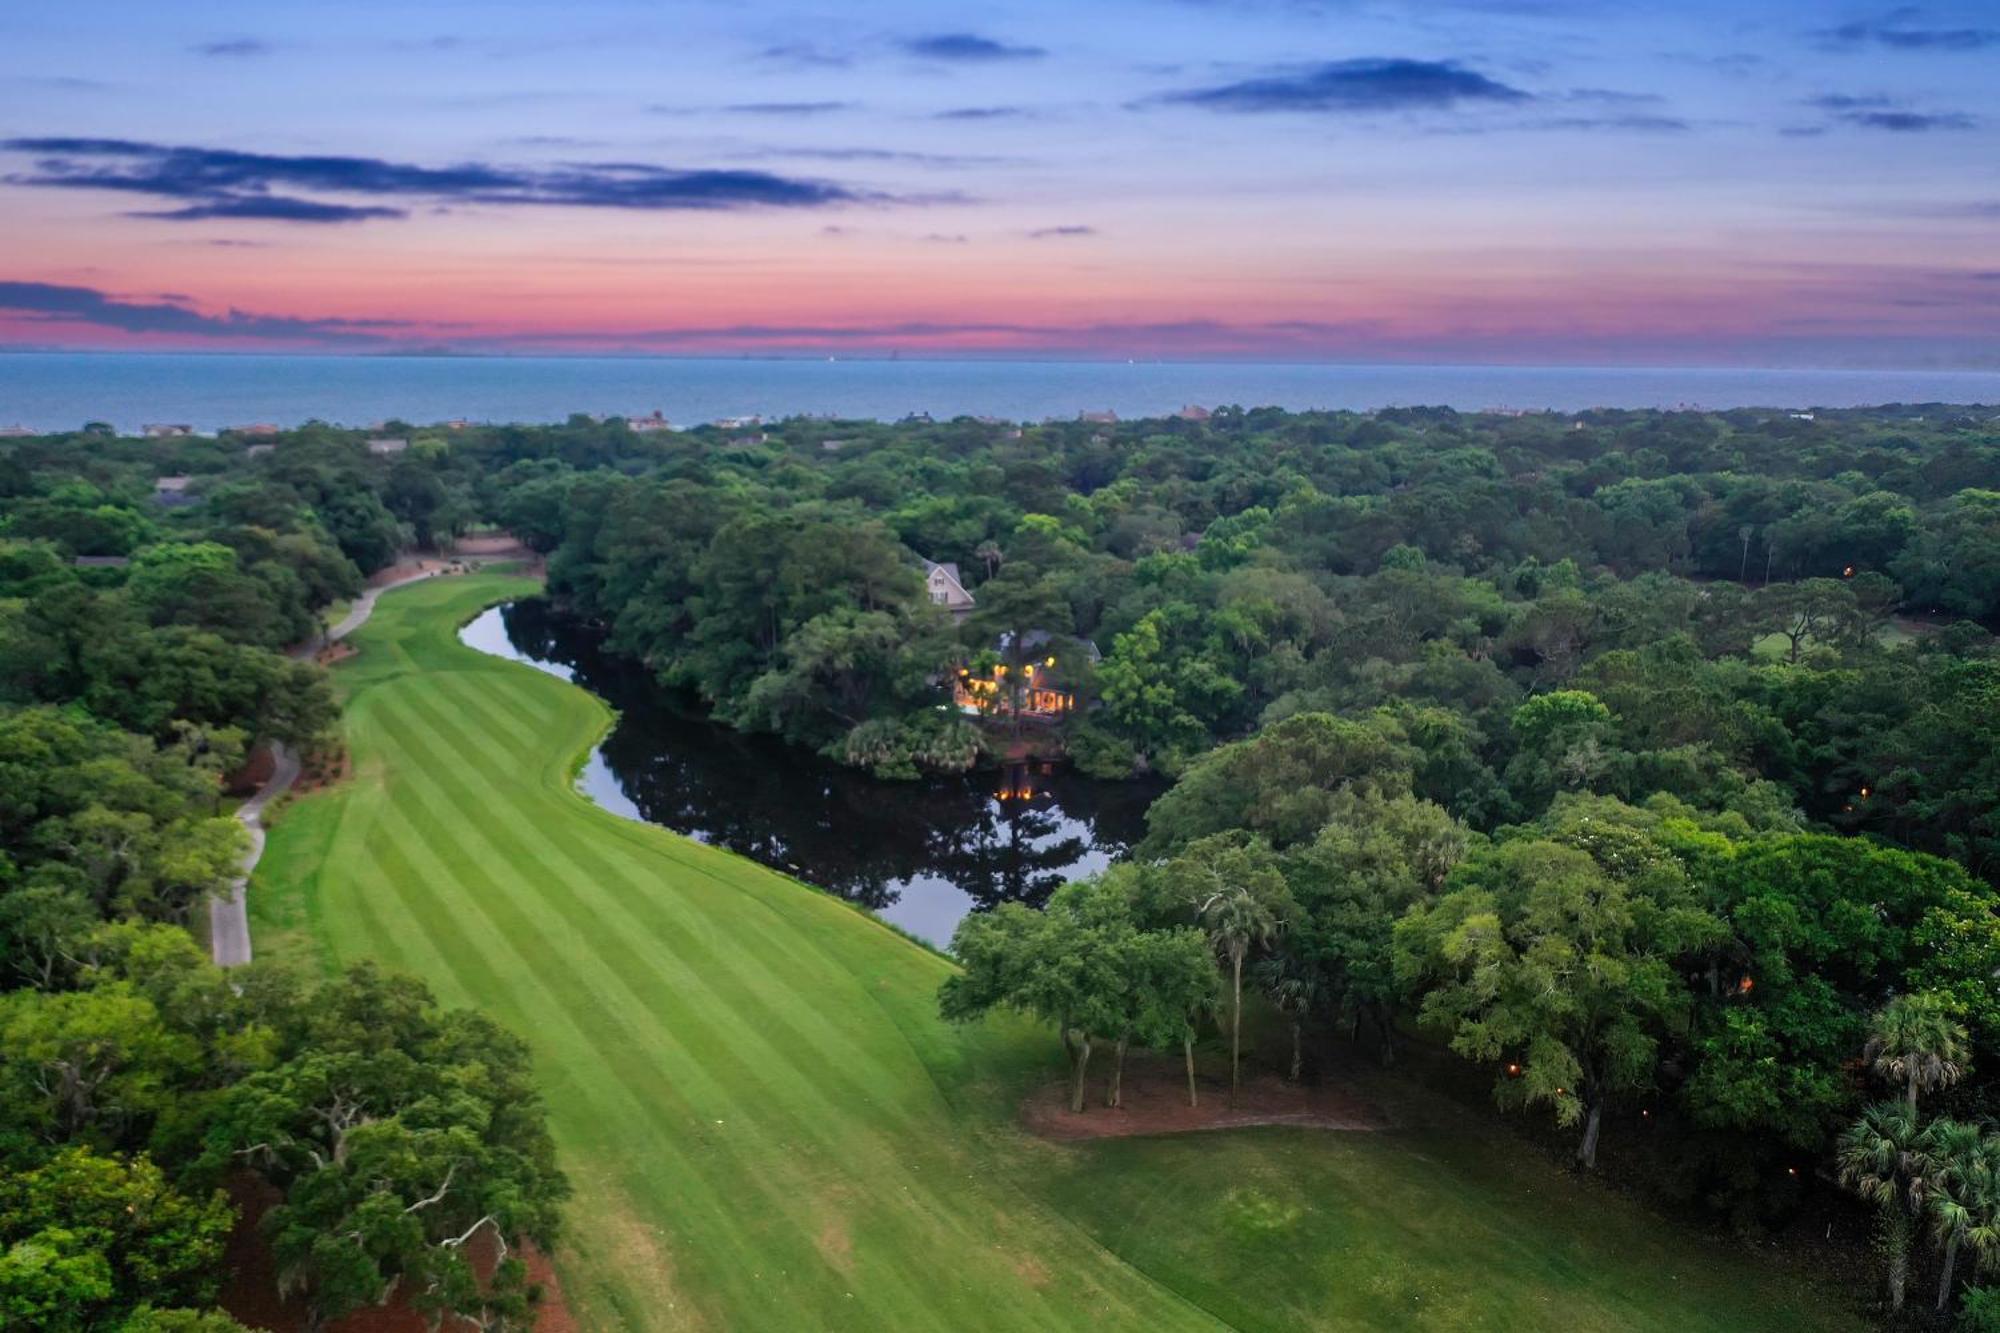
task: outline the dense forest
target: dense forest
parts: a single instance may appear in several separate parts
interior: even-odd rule
[[[429,529],[431,471],[399,471],[347,436],[251,456],[242,441],[140,442],[90,434],[0,443],[0,1328],[60,1333],[224,1333],[239,1326],[215,1307],[240,1206],[257,1201],[272,1271],[315,1326],[395,1294],[433,1321],[449,1313],[488,1331],[525,1326],[540,1295],[517,1252],[521,1239],[552,1240],[566,1193],[522,1042],[473,1012],[442,1010],[420,983],[359,966],[333,978],[304,977],[261,962],[224,973],[196,941],[208,901],[237,871],[246,833],[226,808],[226,786],[253,750],[280,741],[308,752],[331,744],[337,709],[324,669],[279,650],[311,640],[331,609]],[[470,1251],[498,1237],[506,1260],[482,1275]]]
[[[1128,1045],[1187,1055],[1198,1037],[1236,1048],[1245,1005],[1291,1032],[1290,1076],[1335,1032],[1390,1060],[1413,1038],[1434,1040],[1491,1075],[1497,1100],[1570,1126],[1584,1168],[1646,1142],[1666,1194],[1749,1233],[1783,1227],[1821,1180],[1878,1214],[1894,1305],[1924,1276],[1940,1310],[2000,1256],[2000,1140],[1982,1130],[2000,1090],[2000,652],[2000,419],[1993,410],[1927,406],[1856,410],[1467,415],[1437,408],[1313,414],[1231,408],[1135,422],[783,422],[662,432],[580,417],[558,427],[383,428],[396,447],[321,425],[265,439],[118,440],[91,434],[0,443],[0,945],[10,963],[0,1149],[18,1172],[161,1172],[196,1218],[231,1154],[325,1208],[312,1157],[271,1152],[261,1116],[325,1091],[325,1013],[392,1002],[381,977],[229,988],[167,941],[235,863],[235,824],[218,817],[218,780],[261,740],[313,746],[335,719],[320,671],[281,655],[397,552],[496,521],[547,555],[551,596],[712,716],[895,778],[963,769],[1028,748],[1109,779],[1149,771],[1173,778],[1130,861],[1049,899],[968,918],[943,1008],[959,1020],[1007,1006],[1048,1019],[1069,1052],[1078,1106],[1093,1070],[1115,1083]],[[437,1210],[367,1274],[347,1274],[298,1221],[299,1282],[329,1304],[399,1272],[472,1300],[439,1248],[490,1209],[468,1190],[462,1221]],[[144,1016],[151,1045],[112,1062],[142,1090],[104,1098],[46,1089],[117,1004]],[[495,1188],[534,1202],[502,1225],[546,1236],[560,1186],[531,1110],[490,1160]],[[503,1034],[402,995],[401,1055],[427,1063],[430,1044],[506,1045]],[[115,1259],[86,1328],[144,1327]],[[71,1225],[0,1198],[0,1246]],[[964,600],[939,602],[929,574],[950,565]],[[411,1102],[409,1133],[439,1131]]]

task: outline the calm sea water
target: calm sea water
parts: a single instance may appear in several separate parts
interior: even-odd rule
[[[676,423],[695,424],[726,416],[815,414],[891,420],[916,412],[1037,420],[1108,408],[1127,416],[1157,415],[1190,404],[1366,409],[1403,405],[1572,410],[1593,407],[1837,407],[1899,402],[2000,403],[2000,372],[1864,371],[1175,363],[514,358],[50,354],[0,354],[0,424],[56,431],[103,419],[126,431],[149,422],[189,423],[202,431],[259,420],[290,426],[314,418],[360,427],[387,417],[422,423],[462,417],[485,422],[550,422],[578,412],[630,415],[659,410]]]

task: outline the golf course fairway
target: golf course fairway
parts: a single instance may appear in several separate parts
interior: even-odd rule
[[[255,950],[329,967],[364,957],[423,976],[447,1003],[478,1006],[531,1043],[563,1162],[576,1188],[557,1258],[568,1304],[583,1330],[1376,1328],[1757,1329],[1859,1327],[1795,1277],[1668,1223],[1527,1153],[1453,1137],[1463,1112],[1376,1134],[1259,1130],[1056,1146],[1016,1128],[1016,1099],[1060,1061],[1052,1036],[1016,1021],[955,1030],[936,1017],[935,991],[949,964],[844,904],[739,857],[604,812],[572,789],[575,768],[612,719],[602,702],[554,677],[464,648],[455,631],[482,607],[536,590],[526,578],[483,574],[421,582],[386,595],[338,669],[352,776],[279,811],[249,896]]]

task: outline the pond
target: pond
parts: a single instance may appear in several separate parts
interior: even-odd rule
[[[703,719],[689,698],[654,681],[639,665],[601,651],[595,634],[538,598],[491,609],[467,625],[460,638],[472,648],[532,665],[587,688],[620,712],[619,722],[586,763],[578,787],[607,809],[745,855],[862,905],[903,929],[943,948],[965,914],[1015,900],[1039,907],[1060,883],[1099,871],[1144,834],[1144,811],[1163,788],[1158,782],[1103,782],[1045,763],[909,782],[881,781],[770,737],[746,735]]]

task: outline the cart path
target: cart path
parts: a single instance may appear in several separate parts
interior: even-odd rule
[[[287,792],[300,774],[300,759],[281,742],[273,742],[274,767],[272,774],[235,814],[248,833],[249,845],[227,895],[210,896],[210,933],[212,958],[218,966],[231,967],[251,962],[252,950],[247,914],[247,885],[264,849],[267,836],[261,814],[268,804]],[[365,590],[342,620],[329,629],[323,641],[312,641],[291,650],[292,657],[304,659],[353,633],[368,621],[382,592],[437,576],[438,570],[426,570]]]

